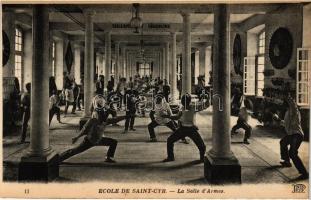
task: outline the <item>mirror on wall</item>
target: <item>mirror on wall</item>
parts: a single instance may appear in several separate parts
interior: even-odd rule
[[[5,31],[2,31],[3,43],[2,49],[3,51],[3,68],[6,65],[9,59],[10,55],[10,42],[8,37]]]
[[[242,57],[242,53],[241,38],[239,34],[236,34],[234,41],[233,48],[233,61],[235,73],[241,75],[242,77],[243,73],[242,64],[241,65]]]
[[[273,34],[270,40],[269,47],[269,56],[272,66],[277,69],[282,69],[286,67],[290,61],[292,55],[293,47],[293,39],[291,34],[288,29],[280,27]]]

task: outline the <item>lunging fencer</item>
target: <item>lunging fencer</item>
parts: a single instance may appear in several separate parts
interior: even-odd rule
[[[297,105],[293,99],[289,96],[285,99],[285,103],[287,107],[287,110],[285,114],[284,120],[282,120],[276,115],[273,116],[274,119],[280,121],[283,126],[284,126],[286,134],[280,141],[280,152],[282,161],[279,163],[284,167],[291,167],[292,165],[290,161],[291,160],[296,168],[300,174],[299,179],[306,179],[310,176],[302,161],[299,155],[298,151],[304,137],[303,131],[301,125],[301,116]]]
[[[155,98],[155,104],[154,108],[150,113],[150,117],[152,121],[148,124],[148,129],[150,137],[150,142],[157,142],[157,140],[154,129],[158,126],[160,125],[164,125],[169,128],[174,132],[176,131],[178,127],[176,122],[169,117],[173,116],[173,114],[171,109],[169,105],[166,101],[164,96],[158,94]],[[184,138],[182,138],[182,141],[187,144],[188,144],[187,140]]]
[[[198,132],[198,129],[194,123],[194,120],[196,112],[199,111],[195,105],[191,104],[191,96],[190,94],[186,94],[182,96],[181,100],[182,106],[183,106],[181,110],[177,115],[169,117],[172,119],[179,119],[179,122],[180,126],[167,140],[167,158],[162,161],[164,162],[175,161],[174,154],[174,143],[179,140],[183,138],[188,137],[193,141],[199,150],[200,154],[200,161],[203,161],[206,149],[206,147],[204,143],[202,138]],[[201,109],[204,106],[200,106]]]
[[[114,157],[117,145],[117,140],[104,136],[104,129],[107,125],[111,124],[116,123],[126,118],[125,116],[121,116],[113,118],[108,119],[105,113],[104,108],[104,100],[98,105],[97,105],[92,113],[92,117],[88,120],[81,130],[78,136],[72,138],[72,143],[74,144],[81,137],[85,135],[84,140],[77,146],[64,152],[60,156],[60,162],[61,162],[69,158],[86,150],[95,146],[109,146],[105,162],[115,163]],[[103,130],[100,130],[100,125],[103,124]]]

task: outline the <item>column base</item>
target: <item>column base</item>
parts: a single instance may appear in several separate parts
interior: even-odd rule
[[[18,177],[18,181],[32,181],[47,182],[53,180],[58,177],[59,177],[59,155],[54,152],[53,152],[46,156],[29,156],[27,155],[22,157],[20,163],[19,162]]]
[[[85,124],[90,118],[88,117],[84,117],[80,119],[79,124],[79,130],[81,130]]]
[[[204,175],[207,181],[213,184],[214,184],[236,183],[241,184],[241,166],[238,161],[236,157],[226,158],[216,158],[209,156],[211,155],[206,155],[204,161]]]

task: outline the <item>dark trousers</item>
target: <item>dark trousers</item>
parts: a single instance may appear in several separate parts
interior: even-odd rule
[[[76,102],[75,101],[73,102],[66,101],[65,110],[64,112],[66,116],[69,106],[69,105],[73,105],[72,109],[72,113],[74,113],[76,109]]]
[[[164,99],[165,97],[166,102],[169,102],[169,94],[164,94]]]
[[[107,158],[115,157],[114,156],[117,145],[117,141],[114,139],[106,137],[102,137],[102,138],[97,144],[93,144],[85,137],[84,139],[78,146],[68,150],[64,152],[60,155],[60,161],[66,160],[67,159],[75,155],[85,151],[90,148],[94,147],[95,146],[109,146],[109,148],[107,154]]]
[[[238,118],[237,123],[235,126],[234,125],[231,132],[234,132],[240,128],[244,129],[245,131],[244,141],[245,140],[246,140],[250,138],[252,130],[252,128],[246,121],[239,119]]]
[[[152,121],[148,124],[148,129],[150,137],[151,138],[156,138],[155,132],[154,129],[155,128],[160,125],[155,121],[154,120]],[[168,128],[170,128],[174,133],[177,130],[177,126],[176,125],[173,121],[169,121],[169,122],[165,124]]]
[[[28,122],[30,118],[30,111],[26,110],[28,111],[24,111],[23,114],[23,119],[22,130],[21,141],[24,142],[25,140],[28,126]]]
[[[135,116],[136,110],[135,112],[133,111],[126,111],[126,115],[125,128],[126,132],[128,129],[128,128],[133,129],[134,124],[135,120]]]
[[[84,105],[84,94],[80,94],[77,101],[77,106],[80,111],[81,109],[81,103],[83,107]]]
[[[52,119],[55,114],[56,114],[57,118],[57,119],[60,123],[60,108],[58,107],[54,107],[50,109],[49,112],[49,126],[50,124]]]
[[[111,115],[113,118],[117,116],[117,113],[115,109],[113,108],[111,108],[107,110],[107,116]]]
[[[299,134],[295,134],[293,135],[287,135],[283,137],[280,141],[280,145],[281,159],[288,162],[289,162],[291,158],[293,162],[300,174],[307,174],[307,171],[300,158],[298,155],[298,150],[303,140],[303,136],[302,136]],[[288,145],[290,146],[289,151],[288,149]]]
[[[168,137],[167,142],[167,152],[168,158],[173,159],[174,159],[174,143],[179,140],[183,138],[188,137],[193,141],[199,150],[200,154],[200,159],[202,160],[204,157],[206,149],[206,147],[204,143],[202,138],[195,127],[179,127],[174,133]]]

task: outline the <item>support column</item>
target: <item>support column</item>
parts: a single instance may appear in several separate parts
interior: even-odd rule
[[[164,76],[167,81],[169,82],[170,66],[169,61],[170,63],[169,56],[170,58],[169,49],[169,42],[166,42],[165,47],[165,71],[164,69],[165,73],[165,76]]]
[[[32,61],[33,63],[32,57],[33,53],[32,48],[33,50],[32,32],[31,30],[27,30],[29,31],[24,31],[24,62],[23,66],[32,66]],[[23,67],[23,82],[20,86],[22,90],[23,89],[26,83],[32,82],[31,81],[31,75],[32,77],[31,67]],[[49,64],[51,64],[49,68],[52,68],[52,63]],[[4,77],[4,74],[3,75]]]
[[[195,53],[195,67],[194,72],[195,82],[196,86],[198,83],[198,79],[197,79],[199,75],[199,70],[200,66],[199,59],[199,50],[196,50]]]
[[[115,45],[115,83],[118,83],[119,82],[120,72],[121,72],[120,67],[120,61],[119,46],[120,48],[119,42],[116,42]]]
[[[205,86],[208,86],[209,84],[210,76],[210,72],[212,68],[212,62],[211,58],[212,52],[211,53],[212,49],[210,45],[209,48],[208,46],[205,50]]]
[[[162,54],[163,53],[162,49],[160,49],[159,56],[159,76],[162,80],[162,73],[163,75],[162,71],[163,67]]]
[[[200,76],[204,76],[205,74],[205,61],[206,55],[205,57],[206,53],[206,48],[205,46],[199,49],[199,74]]]
[[[230,140],[230,63],[229,52],[230,42],[229,38],[230,30],[230,14],[228,5],[223,4],[215,6],[214,17],[214,55],[213,88],[214,94],[212,99],[213,101],[212,138],[212,149],[207,154],[205,161],[205,168],[204,173],[207,180],[212,183],[241,182],[241,167],[238,160],[236,158],[230,148],[231,141]]]
[[[18,180],[33,180],[46,181],[54,179],[59,176],[58,155],[50,148],[49,137],[49,109],[46,104],[49,100],[49,11],[47,6],[43,5],[34,5],[33,10],[33,61],[32,70],[31,93],[31,112],[30,114],[31,118],[30,125],[31,129],[29,150],[21,159],[21,163],[19,165],[19,171]]]
[[[107,86],[109,79],[110,81],[111,67],[111,33],[110,31],[105,33],[105,75],[106,75],[104,80],[105,84],[105,88]]]
[[[103,68],[104,62],[104,55],[101,53],[99,53],[98,57],[99,61],[98,66],[98,75],[102,75],[103,74],[103,70],[104,66]]]
[[[106,65],[105,58],[105,54],[103,54],[101,55],[102,59],[101,57],[102,61],[101,72],[102,76],[103,74],[105,78],[106,77],[105,70],[106,68],[105,63]]]
[[[121,48],[121,66],[120,67],[121,71],[120,75],[121,73],[121,77],[125,77],[125,67],[126,59],[125,48],[123,45]]]
[[[172,46],[171,44],[172,49],[171,60],[171,76],[170,80],[171,90],[171,95],[172,101],[175,101],[177,98],[177,72],[176,67],[177,69],[176,56],[176,34],[175,32],[171,34],[172,36]]]
[[[190,13],[184,13],[182,14],[183,20],[183,45],[182,60],[183,58],[182,67],[182,95],[187,93],[191,94],[191,28],[190,17]]]
[[[165,76],[166,70],[165,72],[166,68],[166,51],[164,47],[162,50],[162,57],[161,55],[162,63],[162,67],[161,71],[162,75],[161,74],[162,79],[165,79],[166,75]]]
[[[74,47],[74,77],[77,84],[81,84],[81,80],[80,67],[81,67],[80,65],[81,57],[80,59],[81,50],[79,45],[75,44]]]
[[[64,44],[63,40],[57,39],[55,42],[55,51],[56,55],[55,60],[56,58],[55,71],[55,80],[57,87],[59,90],[63,89],[64,75]]]
[[[85,118],[91,117],[91,112],[90,110],[95,88],[94,83],[94,27],[93,20],[95,13],[94,11],[86,10],[85,13],[85,22],[86,26],[85,33],[85,55],[84,62],[85,60],[84,67],[84,117],[87,117]]]

